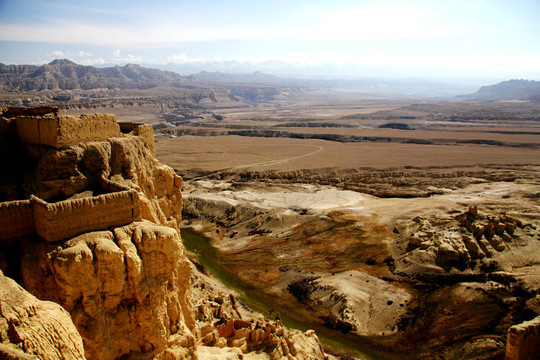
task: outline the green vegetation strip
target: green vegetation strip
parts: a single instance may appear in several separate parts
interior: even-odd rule
[[[265,293],[240,279],[224,265],[218,254],[218,250],[211,245],[210,239],[189,228],[182,228],[181,234],[184,245],[188,251],[196,255],[196,260],[210,273],[228,287],[237,291],[240,295],[239,300],[258,312],[269,318],[275,317],[278,312],[280,318],[287,327],[294,328],[304,331],[314,329],[324,345],[336,351],[349,353],[362,359],[370,360],[387,359],[377,351],[377,355],[367,348],[373,348],[374,344],[366,337],[362,337],[352,334],[344,334],[336,330],[330,329],[320,323],[314,322],[302,316],[303,311],[298,311],[299,304],[287,304],[279,303],[280,298]]]

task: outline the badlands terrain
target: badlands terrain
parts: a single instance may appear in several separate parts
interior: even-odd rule
[[[63,114],[110,113],[117,116],[94,115],[105,127],[91,130],[83,125],[93,117],[67,118],[69,131],[41,132],[42,124],[61,126],[58,109],[46,108],[27,114],[2,108],[0,132],[3,168],[13,169],[0,175],[0,205],[6,220],[21,211],[25,220],[7,221],[0,244],[1,287],[0,354],[18,359],[31,353],[41,358],[138,359],[335,359],[535,359],[540,341],[540,102],[524,88],[537,88],[537,82],[509,81],[460,98],[436,100],[387,91],[371,91],[372,87],[340,89],[343,83],[285,81],[254,73],[240,80],[217,80],[218,72],[186,77],[132,65],[99,69],[59,59],[42,66],[0,65],[0,106],[58,106]],[[27,127],[38,134],[30,137],[17,129]],[[41,219],[39,209],[45,209],[48,217]],[[145,123],[116,125],[120,122]]]
[[[540,105],[533,102],[421,102],[366,98],[358,100],[269,102],[251,107],[210,109],[220,120],[202,116],[193,122],[163,125],[156,133],[156,155],[183,176],[183,236],[194,256],[242,294],[241,299],[271,317],[278,312],[283,320],[295,327],[313,328],[331,350],[361,358],[409,359],[414,358],[504,359],[509,327],[540,315],[539,181],[540,159]]]

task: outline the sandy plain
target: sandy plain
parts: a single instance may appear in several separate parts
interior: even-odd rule
[[[214,171],[232,168],[284,171],[299,169],[352,168],[375,168],[380,169],[410,166],[417,167],[434,167],[439,166],[454,167],[493,164],[505,165],[510,164],[540,164],[540,149],[504,148],[486,145],[430,145],[391,143],[343,143],[312,139],[254,138],[235,136],[202,137],[198,136],[183,136],[175,138],[158,138],[156,144],[159,159],[183,173],[195,169]],[[533,140],[538,141],[539,135]]]

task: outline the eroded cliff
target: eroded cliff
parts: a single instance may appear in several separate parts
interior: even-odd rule
[[[270,321],[237,312],[215,311],[216,298],[235,299],[224,292],[214,293],[209,286],[194,298],[192,287],[200,277],[187,259],[179,233],[182,205],[181,190],[182,180],[171,168],[160,163],[154,156],[152,128],[137,124],[117,124],[113,115],[93,115],[77,117],[61,117],[57,109],[42,108],[29,111],[22,109],[3,109],[0,115],[0,138],[4,141],[0,147],[5,166],[0,181],[0,226],[6,230],[0,238],[0,269],[23,287],[6,277],[2,277],[1,289],[0,351],[16,359],[26,359],[36,355],[43,359],[65,358],[70,359],[186,359],[211,358],[214,353],[235,353],[237,358],[256,352],[258,357],[276,359],[287,358],[310,359],[325,358],[318,340],[313,332],[304,333],[285,329],[279,321]],[[72,129],[78,129],[76,137],[69,134]]]

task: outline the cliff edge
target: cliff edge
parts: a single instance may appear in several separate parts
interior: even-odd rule
[[[7,358],[29,359],[36,355],[41,359],[183,359],[214,358],[227,354],[230,359],[258,354],[257,358],[280,359],[318,359],[326,357],[315,334],[285,329],[279,321],[268,321],[239,310],[233,296],[225,292],[216,293],[208,286],[193,287],[204,281],[187,259],[179,232],[182,206],[181,188],[182,180],[171,168],[162,164],[155,158],[152,128],[143,124],[118,124],[114,115],[61,116],[57,108],[42,107],[32,109],[18,108],[0,109],[0,158],[3,171],[0,180],[0,268],[5,275],[0,278],[0,353]]]

